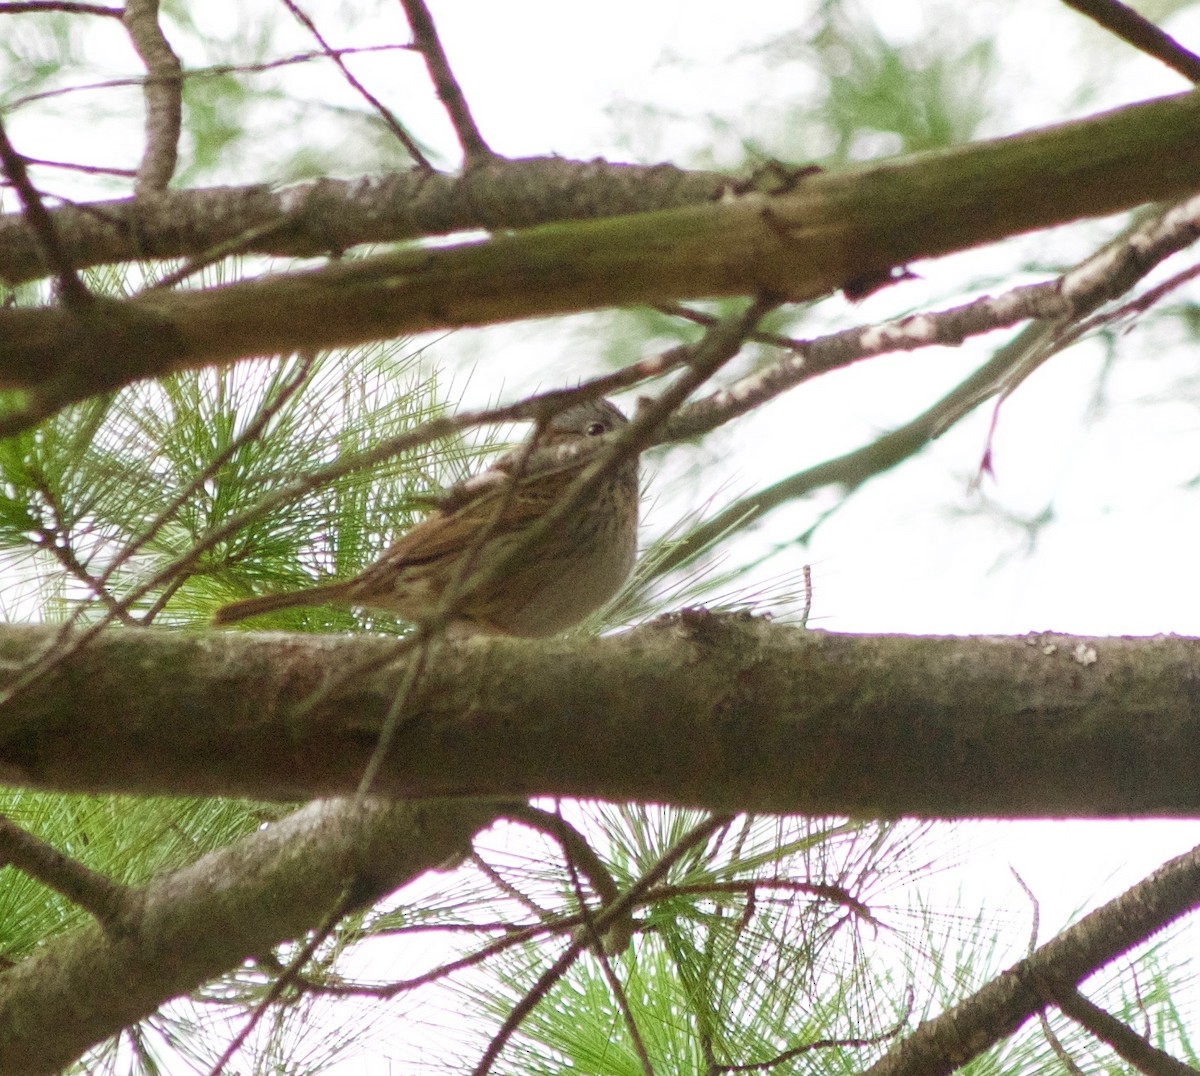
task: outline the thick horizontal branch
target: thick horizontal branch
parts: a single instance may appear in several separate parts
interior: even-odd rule
[[[480,640],[438,648],[411,696],[373,789],[408,797],[557,795],[684,804],[716,809],[872,816],[1128,816],[1200,814],[1200,690],[1200,639],[1154,638],[852,636],[806,631],[761,620],[690,613],[599,640]],[[105,634],[0,711],[0,779],[9,784],[63,790],[232,795],[292,799],[343,793],[356,788],[404,669],[367,675],[355,669],[390,654],[394,642],[377,638],[231,633],[185,634],[122,629]],[[0,666],[11,672],[44,652],[46,629],[10,628],[0,631]]]
[[[56,1073],[88,1049],[153,1012],[162,1004],[317,926],[341,902],[367,904],[468,848],[473,832],[490,822],[495,811],[478,804],[412,806],[371,800],[361,804],[348,800],[316,803],[129,894],[131,908],[119,922],[86,927],[51,940],[0,976],[0,1076]]]
[[[544,226],[438,248],[420,248],[195,291],[152,292],[132,300],[94,305],[86,318],[56,308],[0,310],[0,387],[39,387],[61,400],[177,369],[265,354],[350,345],[425,330],[500,322],[634,303],[657,303],[684,298],[766,293],[795,300],[810,298],[916,258],[940,255],[1022,232],[1176,196],[1195,189],[1200,171],[1200,94],[1185,94],[1030,133],[804,177],[783,194],[748,193],[701,206]]]
[[[716,200],[734,181],[728,174],[685,170],[669,165],[642,165],[543,158],[512,160],[495,158],[460,175],[415,169],[350,180],[326,178],[280,187],[265,184],[152,192],[137,197],[58,206],[50,214],[55,230],[77,269],[137,260],[186,258],[211,249],[231,245],[237,253],[287,257],[310,257],[342,252],[365,243],[389,243],[472,230],[501,231],[540,224],[660,210]],[[0,214],[0,278],[14,285],[47,276],[51,271],[37,237],[19,213]]]

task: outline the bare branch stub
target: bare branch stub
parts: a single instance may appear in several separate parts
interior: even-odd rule
[[[457,80],[453,73],[425,0],[401,0],[413,34],[414,46],[423,55],[438,97],[446,109],[459,141],[467,166],[495,156],[483,137],[471,113],[465,97]]]
[[[147,74],[143,87],[145,106],[145,143],[135,185],[137,195],[165,189],[173,176],[177,163],[178,147],[182,126],[182,70],[179,60],[164,34],[158,20],[159,0],[127,0],[122,21],[136,51],[146,66]]]
[[[1193,82],[1200,82],[1200,58],[1143,16],[1119,0],[1062,0],[1066,5],[1084,14],[1135,48],[1159,60]]]
[[[0,166],[16,191],[22,204],[25,223],[35,235],[46,263],[54,274],[61,300],[68,309],[81,310],[92,303],[92,297],[77,274],[58,235],[40,194],[29,178],[22,155],[18,153],[9,140],[3,124],[0,120]]]
[[[348,84],[368,102],[408,153],[416,165],[424,172],[433,172],[433,167],[413,137],[381,100],[369,91],[349,69],[342,57],[343,50],[336,50],[330,46],[312,19],[298,5],[294,0],[281,0],[292,14],[310,33],[320,46],[324,55],[333,61],[342,73]]]

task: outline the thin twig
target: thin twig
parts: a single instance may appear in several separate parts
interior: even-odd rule
[[[1072,306],[1061,294],[1061,281],[1056,279],[1036,284],[1019,286],[997,296],[982,296],[963,304],[933,312],[913,314],[889,321],[847,329],[807,340],[766,333],[749,337],[772,346],[785,348],[790,354],[692,404],[669,424],[670,439],[689,439],[752,410],[816,376],[885,354],[923,349],[932,346],[958,346],[969,338],[1032,319],[1049,320],[1069,316]],[[699,324],[712,325],[718,319],[701,311],[675,312]]]
[[[295,370],[282,382],[273,399],[262,404],[252,421],[203,467],[133,541],[128,544],[106,569],[101,578],[102,583],[151,540],[219,469],[243,447],[257,439],[266,427],[285,405],[307,381],[317,357],[317,352],[307,351],[299,354]],[[182,584],[184,577],[179,574],[142,617],[142,625],[149,624],[165,606],[174,588]],[[126,609],[139,600],[153,587],[136,588],[131,601],[129,595],[122,601]]]
[[[0,815],[0,863],[13,866],[85,909],[104,927],[110,926],[129,906],[129,888],[83,865],[17,825],[4,815]]]
[[[880,923],[871,912],[869,906],[851,894],[845,887],[836,884],[804,882],[777,878],[751,879],[745,879],[664,887],[654,892],[654,899],[660,900],[683,896],[707,897],[716,894],[739,894],[759,900],[759,892],[774,890],[792,894],[806,894],[843,907],[858,919],[877,927]]]
[[[43,476],[39,475],[34,485],[53,517],[53,525],[37,527],[36,532],[41,539],[39,548],[48,549],[66,572],[84,584],[94,596],[100,600],[112,616],[127,626],[134,626],[135,621],[106,587],[104,581],[92,575],[77,557],[70,543],[70,534],[64,524],[58,499]]]
[[[127,0],[122,21],[136,51],[146,67],[148,76],[143,85],[145,145],[135,184],[135,193],[139,195],[166,188],[175,171],[182,125],[182,74],[179,60],[163,32],[158,20],[159,0]]]
[[[574,915],[509,931],[502,937],[465,956],[443,964],[412,978],[378,985],[305,982],[306,988],[315,992],[337,996],[356,996],[377,998],[387,1000],[445,978],[456,972],[477,966],[493,956],[512,948],[551,934],[563,934],[582,925],[582,916]]]
[[[1032,913],[1029,943],[1027,947],[1027,955],[1032,955],[1036,949],[1040,928],[1040,903],[1031,889],[1017,871],[1010,865],[1009,869],[1017,883],[1031,903]]]
[[[870,1036],[820,1039],[790,1048],[765,1061],[749,1063],[725,1064],[716,1063],[709,1066],[708,1073],[733,1073],[760,1072],[773,1069],[803,1054],[822,1049],[841,1048],[853,1048],[860,1049],[894,1040],[905,1029],[915,1003],[911,986],[906,995],[906,1010],[892,1027]]]
[[[25,165],[25,160],[13,147],[0,119],[0,165],[17,193],[22,205],[24,219],[40,245],[47,265],[54,274],[60,298],[66,308],[81,311],[91,305],[93,299],[74,269],[39,193],[30,180]]]
[[[311,34],[321,47],[324,55],[333,61],[349,84],[372,106],[388,128],[409,154],[418,167],[426,171],[433,171],[433,167],[414,139],[390,109],[364,86],[350,70],[342,58],[343,50],[336,50],[330,46],[313,21],[298,5],[295,0],[281,0],[291,13]]]
[[[1084,14],[1135,48],[1159,60],[1193,82],[1200,82],[1200,56],[1183,47],[1171,36],[1120,0],[1062,0],[1066,5]]]
[[[52,168],[78,172],[87,174],[119,176],[125,178],[132,178],[136,176],[136,170],[131,169],[54,160],[24,156],[25,163],[29,166]]]
[[[281,219],[255,225],[236,235],[214,244],[185,261],[180,267],[164,275],[146,287],[144,291],[164,290],[173,287],[206,268],[233,255],[245,252],[255,242],[291,227],[291,222]]]
[[[101,586],[105,585],[114,573],[150,542],[184,505],[188,504],[209,479],[244,446],[253,442],[282,408],[306,382],[316,359],[316,352],[300,353],[295,369],[281,384],[274,398],[262,405],[251,422],[220,451],[209,460],[141,532],[121,550],[100,576],[98,582]],[[122,607],[128,610],[162,579],[148,586],[144,584],[122,600]]]
[[[400,724],[400,718],[428,662],[430,651],[435,640],[442,632],[436,629],[427,629],[423,624],[419,629],[417,638],[404,640],[394,652],[395,657],[412,649],[416,651],[408,662],[402,679],[383,718],[373,751],[364,769],[355,793],[357,800],[361,801],[368,795],[381,766],[386,758]],[[361,671],[356,668],[353,674],[361,676]]]
[[[353,906],[353,886],[349,884],[330,912],[271,985],[236,1035],[230,1041],[220,1057],[209,1071],[209,1076],[221,1076],[234,1054],[243,1044],[265,1014],[270,1005],[278,999],[286,988],[297,981],[304,966],[332,933],[341,919]]]
[[[693,827],[613,904],[603,909],[595,918],[595,929],[601,933],[613,922],[630,913],[648,890],[658,883],[681,857],[730,821],[732,815],[715,815]],[[589,943],[578,938],[543,974],[511,1011],[493,1038],[473,1071],[473,1076],[486,1076],[505,1046],[529,1014],[570,967]]]
[[[1084,1072],[1076,1062],[1053,1028],[1044,1006],[1038,1012],[1038,1019],[1044,1036],[1052,1051],[1062,1064],[1069,1076],[1085,1076]],[[1040,926],[1040,904],[1032,890],[1011,864],[1009,870],[1031,903],[1032,911],[1030,937],[1027,949],[1027,957],[1031,957],[1036,950]]]
[[[567,864],[572,887],[583,921],[583,929],[589,942],[592,952],[599,964],[611,991],[637,1056],[644,1076],[654,1076],[654,1069],[646,1046],[633,1014],[624,986],[613,968],[605,942],[597,928],[595,918],[584,893],[575,861],[568,855]]]
[[[446,110],[463,152],[466,167],[495,156],[483,137],[472,115],[460,85],[452,70],[429,10],[424,0],[401,0],[413,35],[413,45],[423,56],[437,95]]]
[[[496,886],[498,890],[528,910],[542,923],[551,922],[554,914],[538,905],[535,901],[503,876],[495,866],[490,863],[477,851],[473,849],[469,859],[476,868]]]
[[[262,73],[323,58],[339,57],[348,55],[395,51],[411,51],[412,46],[407,43],[365,46],[349,46],[341,49],[303,52],[269,61],[241,64],[219,64],[182,71],[181,76],[186,80],[223,77],[232,74],[245,74]],[[4,107],[9,113],[29,104],[81,92],[92,92],[132,86],[142,87],[151,76],[120,78],[72,85],[25,95],[15,98]]]
[[[559,813],[544,810],[529,804],[522,803],[506,810],[505,817],[518,821],[551,837],[560,845],[567,859],[581,869],[603,905],[619,898],[619,890],[611,873],[581,833]]]
[[[123,9],[96,4],[77,2],[70,0],[11,0],[13,1],[0,3],[0,15],[30,13],[59,12],[73,14],[86,14],[119,18],[123,15]]]

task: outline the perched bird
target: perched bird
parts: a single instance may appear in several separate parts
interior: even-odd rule
[[[544,426],[537,442],[536,468],[512,481],[511,476],[529,456],[528,450],[512,450],[485,471],[468,480],[460,490],[388,548],[376,562],[352,579],[230,603],[217,611],[213,622],[221,625],[278,609],[327,603],[378,608],[418,622],[433,613],[450,585],[461,595],[449,627],[456,635],[481,634],[533,637],[551,635],[577,623],[612,597],[629,575],[635,559],[639,493],[637,456],[626,458],[609,471],[589,499],[532,542],[528,542],[496,573],[488,569],[510,554],[543,516],[551,511],[590,459],[569,458],[556,465],[549,450],[602,435],[627,424],[625,416],[607,400],[594,400],[564,410]]]

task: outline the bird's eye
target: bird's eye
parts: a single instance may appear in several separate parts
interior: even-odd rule
[[[606,432],[607,428],[603,422],[594,422],[589,424],[586,430],[586,434],[589,436],[598,436]]]

